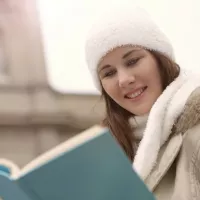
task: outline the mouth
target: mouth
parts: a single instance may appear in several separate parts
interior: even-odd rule
[[[131,93],[128,93],[126,96],[125,94],[125,98],[130,99],[135,99],[141,96],[147,88],[147,86],[143,87]]]

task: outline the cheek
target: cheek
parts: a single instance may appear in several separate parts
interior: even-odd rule
[[[155,94],[159,96],[162,92],[163,90],[161,77],[159,72],[156,68],[153,72],[152,70],[152,75],[151,79],[152,85],[152,89],[153,89]]]
[[[102,81],[102,86],[107,94],[111,97],[111,98],[116,99],[118,95],[119,94],[118,89],[116,85],[113,81],[105,80],[107,81]]]
[[[161,89],[162,87],[162,82],[160,74],[158,69],[156,67],[154,74],[154,78],[155,84],[157,84]]]
[[[149,66],[147,72],[146,70],[147,75],[151,81],[152,82],[155,84],[157,84],[161,85],[161,79],[160,75],[159,68],[155,62],[152,62]]]

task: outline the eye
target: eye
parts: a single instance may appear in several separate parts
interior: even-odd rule
[[[114,75],[116,71],[114,70],[112,70],[104,73],[104,77],[110,77]]]
[[[131,66],[137,63],[140,59],[141,58],[137,58],[129,60],[126,64],[127,66]]]

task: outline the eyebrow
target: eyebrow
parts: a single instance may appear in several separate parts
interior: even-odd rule
[[[132,50],[131,50],[125,54],[123,55],[122,59],[124,59],[130,55],[134,52],[139,51],[141,51],[141,49],[134,49]]]
[[[142,49],[135,49],[131,50],[125,54],[123,55],[122,59],[124,59],[130,55],[134,52],[142,51]],[[104,66],[100,68],[98,72],[100,73],[101,71],[107,68],[111,67],[111,65],[104,65]]]
[[[103,70],[107,68],[111,67],[111,65],[105,65],[98,70],[99,73]]]

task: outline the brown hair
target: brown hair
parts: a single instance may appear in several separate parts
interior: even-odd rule
[[[133,147],[134,142],[133,129],[129,123],[129,118],[133,116],[135,116],[134,115],[117,104],[105,91],[102,86],[102,97],[104,98],[106,106],[106,116],[104,120],[103,121],[103,125],[109,128],[111,132],[115,137],[130,160],[133,161],[135,154],[135,150]],[[180,69],[178,65],[174,62],[162,54],[158,52],[154,51],[151,51],[152,54],[156,59],[158,63],[160,73],[162,81],[163,86],[163,90],[172,82],[177,78],[180,72]]]

